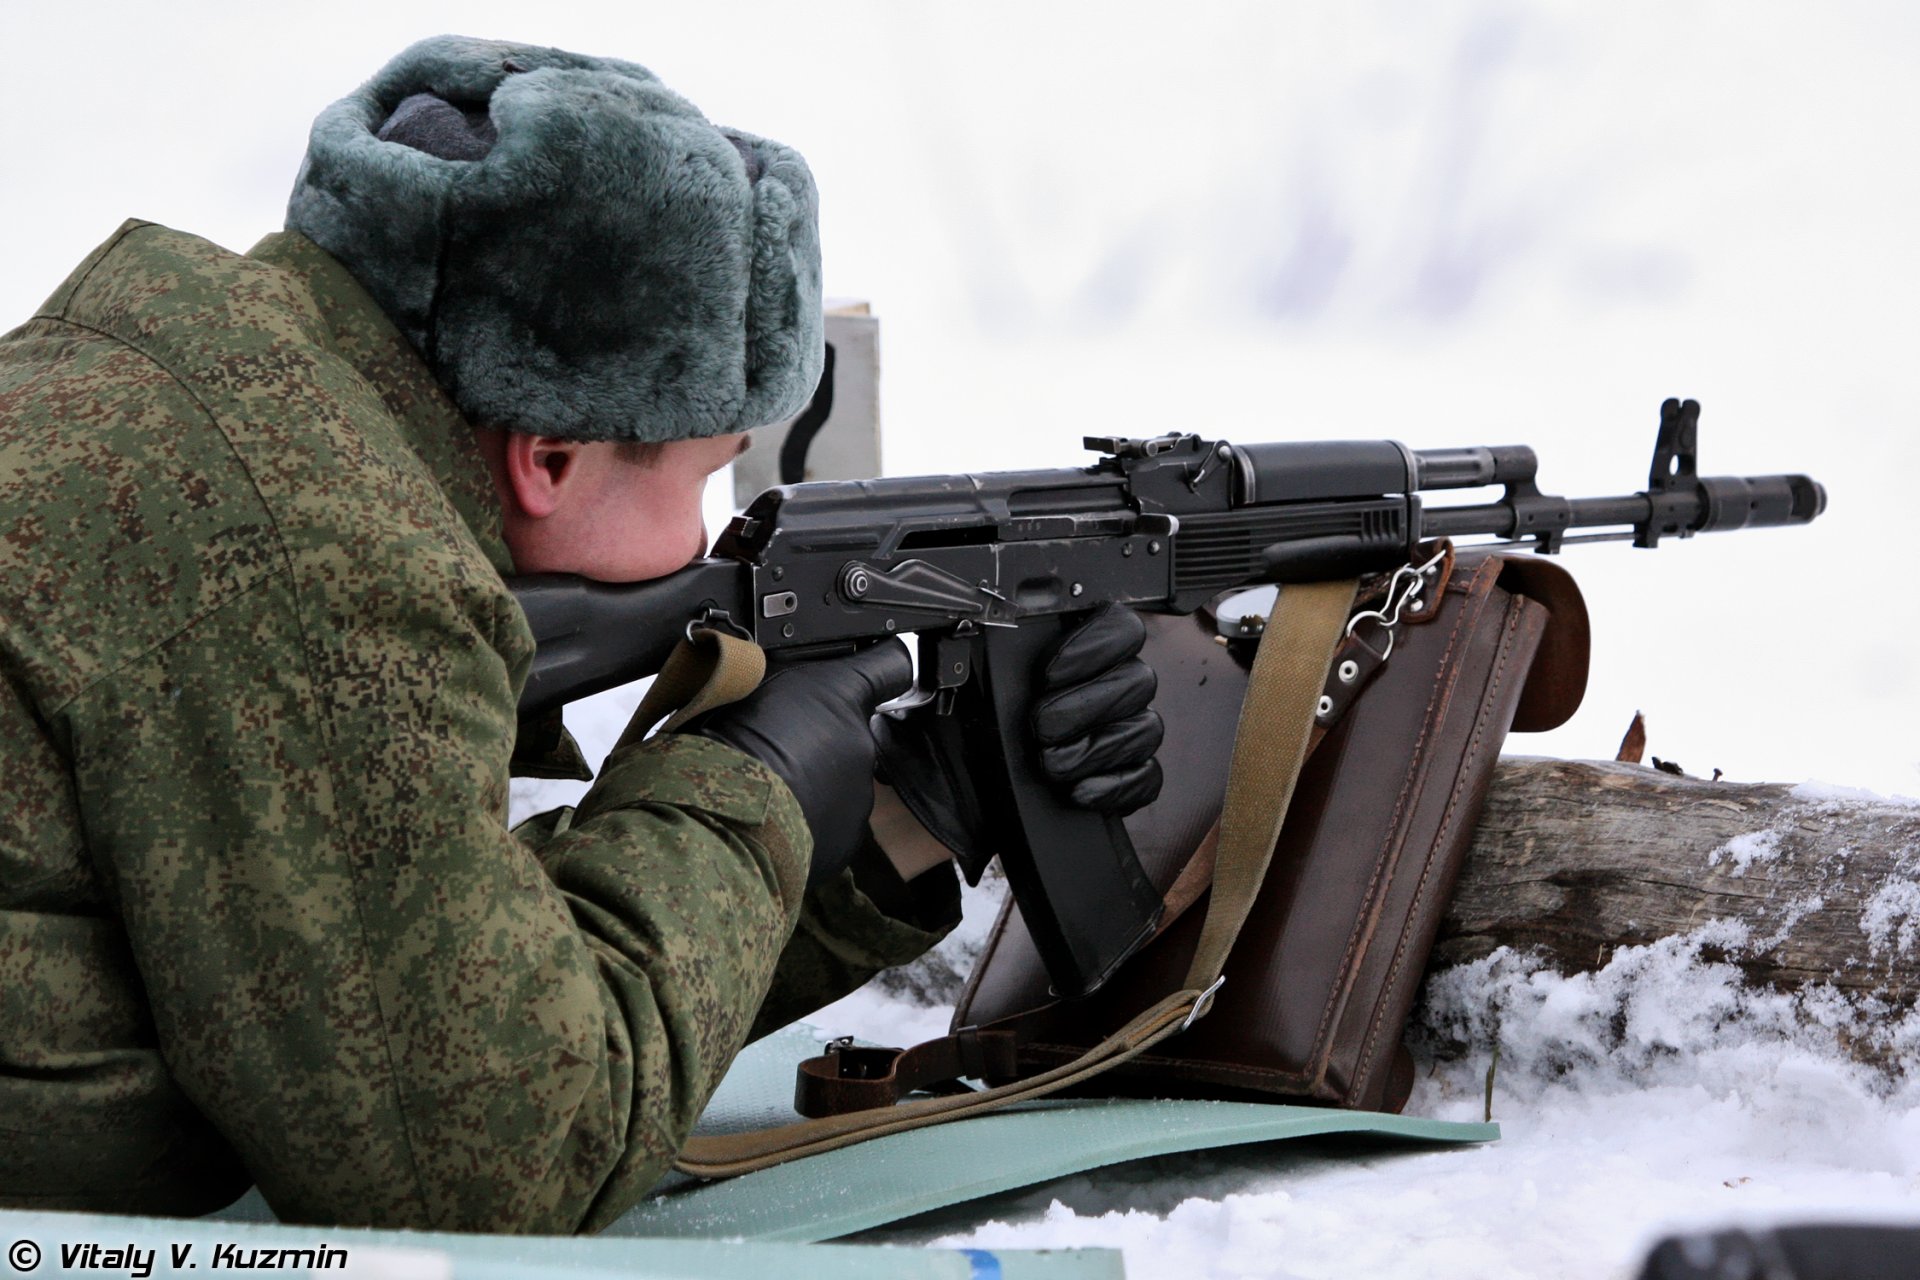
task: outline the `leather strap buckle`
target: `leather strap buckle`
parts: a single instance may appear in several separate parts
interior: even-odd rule
[[[796,1074],[795,1109],[804,1116],[817,1117],[891,1106],[910,1093],[921,1091],[946,1094],[972,1092],[959,1078],[1012,1078],[1018,1073],[1017,1038],[1012,1031],[969,1027],[906,1050],[857,1046],[849,1036],[830,1041],[822,1054],[799,1063]]]

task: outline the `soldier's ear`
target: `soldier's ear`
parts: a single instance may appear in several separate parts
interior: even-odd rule
[[[505,439],[503,470],[509,495],[521,514],[532,519],[546,518],[557,510],[581,477],[584,445],[579,441],[508,431]]]

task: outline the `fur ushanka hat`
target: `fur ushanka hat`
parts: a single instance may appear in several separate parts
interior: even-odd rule
[[[583,440],[660,441],[738,431],[789,417],[803,407],[820,376],[824,352],[815,186],[802,157],[778,143],[717,127],[640,65],[538,47],[445,36],[420,41],[316,119],[286,221],[341,262],[412,342],[468,419],[520,431]],[[440,107],[435,97],[460,110],[473,136],[463,145],[412,146],[379,136],[403,103]]]

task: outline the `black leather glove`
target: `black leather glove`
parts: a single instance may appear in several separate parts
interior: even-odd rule
[[[1150,705],[1157,691],[1157,675],[1139,656],[1146,637],[1145,624],[1133,609],[1107,604],[1066,637],[1044,666],[1031,723],[1039,744],[1041,771],[1079,807],[1123,816],[1144,806],[1159,795],[1163,776],[1155,755],[1164,737],[1164,723]]]
[[[798,800],[813,836],[814,850],[807,881],[810,890],[843,871],[865,840],[872,807],[876,747],[869,725],[877,705],[903,694],[912,684],[912,664],[905,644],[896,638],[844,658],[788,664],[774,671],[750,696],[697,717],[681,730],[726,744],[763,762],[785,781]]]
[[[1155,755],[1164,735],[1163,721],[1149,706],[1157,690],[1157,675],[1139,656],[1147,631],[1138,614],[1122,605],[1106,605],[1065,636],[1044,664],[1037,683],[1030,727],[1037,744],[1039,769],[1074,806],[1124,816],[1154,800],[1163,778]],[[882,780],[893,786],[915,818],[957,855],[972,880],[996,850],[983,848],[986,825],[970,779],[950,772],[951,753],[938,750],[935,741],[941,731],[928,707],[898,716],[876,716],[874,734],[880,746]]]

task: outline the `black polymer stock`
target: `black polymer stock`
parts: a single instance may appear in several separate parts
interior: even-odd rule
[[[1338,579],[1402,566],[1426,538],[1493,538],[1552,554],[1569,542],[1630,538],[1642,548],[1694,533],[1808,523],[1825,509],[1825,489],[1807,476],[1701,477],[1695,472],[1698,403],[1666,401],[1648,489],[1630,496],[1568,499],[1538,492],[1534,450],[1521,446],[1412,450],[1392,440],[1232,444],[1179,433],[1148,439],[1087,439],[1104,457],[1088,468],[807,483],[768,489],[731,523],[708,557],[665,579],[622,587],[551,574],[514,582],[539,647],[519,708],[523,719],[547,714],[568,701],[654,673],[693,624],[722,627],[757,641],[774,661],[832,656],[903,633],[918,636],[920,696],[934,704],[934,733],[994,828],[992,842],[1059,995],[1090,993],[1153,931],[1162,907],[1119,820],[1070,806],[1040,777],[1026,726],[1036,666],[1082,614],[1110,601],[1153,612],[1189,614],[1224,592],[1252,585]],[[1499,499],[1475,505],[1426,507],[1423,492],[1503,485]],[[962,866],[974,883],[985,863]]]

